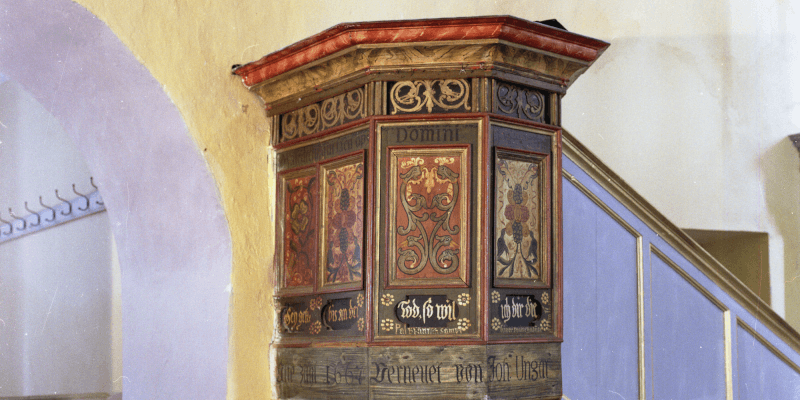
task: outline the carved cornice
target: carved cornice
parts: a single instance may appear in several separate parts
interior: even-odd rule
[[[461,78],[481,76],[496,76],[502,73],[509,73],[560,87],[562,92],[603,53],[608,43],[544,25],[511,17],[481,17],[449,19],[360,23],[339,25],[246,65],[236,67],[233,72],[242,78],[244,84],[264,99],[268,109],[321,91],[350,82],[352,88],[374,80],[391,80],[392,76],[403,75],[401,80],[416,79],[433,79],[435,73]]]
[[[313,62],[353,46],[373,44],[392,44],[451,41],[468,41],[486,39],[499,39],[560,56],[591,63],[608,47],[608,43],[542,24],[508,16],[437,19],[379,22],[346,23],[338,25],[255,61],[237,68],[234,72],[242,77],[245,85],[251,86],[300,66]]]
[[[520,76],[552,84],[565,89],[591,65],[579,60],[560,58],[499,42],[489,43],[484,41],[468,44],[439,44],[399,45],[394,47],[358,46],[314,63],[262,82],[251,89],[265,101],[268,109],[286,102],[295,103],[307,93],[315,93],[333,87],[341,87],[342,83],[352,81],[360,85],[369,81],[392,79],[392,76],[400,76],[404,79],[423,77],[442,72],[457,76],[492,76],[508,71]]]

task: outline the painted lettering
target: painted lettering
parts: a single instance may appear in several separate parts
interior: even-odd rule
[[[288,329],[292,331],[300,330],[301,325],[306,324],[311,322],[311,315],[308,310],[298,311],[294,307],[290,306],[286,308],[285,307],[282,318],[284,326]]]
[[[548,378],[547,371],[547,361],[525,360],[523,356],[516,356],[515,361],[516,374],[517,380],[522,380],[535,381],[541,378],[544,379]]]
[[[370,383],[407,384],[441,384],[441,364],[431,365],[393,365],[380,362],[371,362],[375,368],[375,376],[370,377]]]
[[[455,142],[459,141],[459,132],[458,128],[450,127],[399,127],[396,132],[396,142]]]
[[[336,385],[340,384],[349,385],[361,385],[364,378],[364,368],[356,364],[350,363],[338,362],[331,365],[326,365],[325,383],[329,385]]]
[[[454,364],[455,369],[456,379],[457,383],[462,383],[483,382],[483,369],[482,365],[478,364]]]
[[[276,368],[276,381],[279,383],[293,383],[293,378],[295,371],[295,366],[293,365],[278,364]]]
[[[420,308],[416,304],[416,299],[408,299],[410,300],[401,301],[397,306],[400,313],[402,319],[416,319],[421,318]]]
[[[487,358],[487,365],[488,373],[487,382],[504,382],[510,381],[510,367],[508,363],[502,361],[498,361],[496,356],[491,356]]]

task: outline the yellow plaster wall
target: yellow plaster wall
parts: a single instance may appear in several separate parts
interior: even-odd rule
[[[352,2],[347,7],[335,2],[289,1],[130,0],[123,2],[112,0],[74,0],[104,21],[161,84],[182,115],[192,137],[207,162],[219,189],[221,201],[228,220],[232,242],[232,290],[229,320],[229,354],[228,399],[263,399],[271,397],[269,361],[269,347],[273,326],[272,276],[268,276],[267,268],[273,257],[273,183],[268,142],[269,132],[261,104],[229,71],[232,65],[249,62],[341,22],[390,19],[445,17],[498,13],[499,6],[484,9],[478,1],[442,1],[434,11],[424,2],[398,1],[392,6],[373,1]]]
[[[657,4],[618,0],[601,4],[578,2],[540,2],[452,0],[434,2],[406,0],[381,2],[372,0],[334,1],[236,0],[75,0],[103,20],[161,84],[181,113],[218,186],[231,232],[233,254],[229,344],[229,399],[269,399],[269,346],[273,324],[271,286],[266,268],[272,257],[272,174],[269,167],[268,128],[259,102],[229,73],[231,65],[251,61],[341,22],[502,14],[509,14],[532,20],[557,18],[572,31],[613,42],[611,49],[572,89],[565,102],[565,125],[658,208],[681,226],[703,229],[768,231],[771,237],[786,236],[787,265],[795,274],[797,223],[786,232],[773,226],[769,200],[797,190],[794,183],[781,178],[770,186],[770,178],[796,172],[796,155],[789,168],[781,161],[775,173],[765,178],[753,164],[763,153],[753,154],[752,146],[730,147],[740,140],[763,141],[758,149],[769,148],[779,135],[796,132],[791,126],[758,122],[758,129],[737,128],[728,121],[760,114],[749,106],[749,89],[713,82],[740,82],[734,76],[775,76],[763,84],[768,88],[783,76],[772,72],[772,64],[754,63],[746,55],[772,40],[753,27],[769,25],[784,12],[781,0],[768,1],[777,11],[765,8],[757,15],[746,9],[756,3],[748,0],[697,1]],[[698,168],[694,186],[686,186],[686,174],[663,172],[689,163],[669,160],[682,152],[658,152],[664,140],[693,144],[691,149],[708,148],[713,156],[702,156],[720,168]],[[774,281],[781,290],[773,295],[773,302],[783,310],[783,253],[776,253]],[[686,69],[675,69],[666,47],[678,47],[690,55]],[[785,110],[785,96],[757,96],[764,109]],[[706,100],[705,75],[710,76],[715,90],[727,90],[719,104]],[[691,118],[690,139],[675,140],[674,122]],[[728,169],[747,164],[740,183],[715,189],[730,176]],[[800,308],[789,301],[786,317],[796,326],[800,325]],[[666,183],[682,188],[683,202],[661,192]],[[673,115],[655,110],[671,110],[677,104],[690,112]],[[718,49],[733,49],[722,63],[715,58]],[[765,55],[772,59],[785,52],[781,45]],[[670,107],[662,108],[640,100],[659,99]],[[740,21],[751,14],[760,18],[755,25]],[[756,38],[751,42],[724,42],[730,38]],[[637,104],[652,105],[643,114],[636,111]],[[616,81],[620,96],[606,92]],[[748,188],[745,196],[729,192],[740,187]],[[655,69],[638,70],[639,65],[655,64]],[[786,26],[775,26],[776,34],[787,32]],[[782,63],[780,71],[789,70],[790,61]],[[785,114],[767,121],[785,121]],[[731,220],[730,214],[740,215],[740,221]],[[735,162],[746,155],[749,163]],[[697,115],[698,104],[704,107],[701,115]],[[732,75],[729,64],[738,68]],[[626,161],[636,168],[625,168]]]
[[[263,24],[263,19],[280,9],[279,5],[208,1],[146,1],[83,0],[77,1],[104,21],[162,85],[180,112],[197,147],[206,160],[216,182],[228,221],[232,240],[232,289],[229,318],[229,354],[228,399],[257,399],[270,398],[269,344],[273,325],[271,287],[266,271],[272,257],[272,229],[271,200],[274,187],[271,177],[266,121],[260,104],[229,71],[232,64],[252,60],[277,48],[276,39]]]

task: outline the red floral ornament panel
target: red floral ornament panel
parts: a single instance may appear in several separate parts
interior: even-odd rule
[[[293,292],[301,292],[312,291],[314,284],[314,274],[317,264],[317,247],[318,233],[317,212],[318,202],[316,170],[312,169],[285,175],[282,180],[284,205],[283,210],[283,240],[281,244],[282,256],[282,287]]]
[[[545,158],[531,155],[500,153],[496,160],[495,183],[495,264],[494,271],[495,283],[517,286],[528,285],[538,286],[547,282],[549,267],[547,260],[546,241],[548,221],[543,204],[546,200],[547,182],[546,164],[541,161]]]
[[[468,148],[439,148],[393,149],[390,154],[391,169],[390,174],[390,255],[390,285],[405,286],[454,284],[463,286],[467,284],[468,258],[468,201],[470,196],[469,187]]]
[[[359,155],[323,166],[324,202],[324,233],[322,257],[323,261],[319,279],[321,288],[360,288],[363,278],[364,198],[365,176],[363,156]]]

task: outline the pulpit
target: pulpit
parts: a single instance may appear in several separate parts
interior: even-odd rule
[[[562,274],[560,101],[569,87],[609,46],[605,42],[568,32],[555,21],[533,22],[505,16],[341,24],[246,65],[233,67],[246,86],[264,101],[275,157],[277,192],[275,200],[275,260],[263,266],[275,272],[276,331],[273,352],[274,387],[279,398],[326,399],[557,399],[561,398]]]

